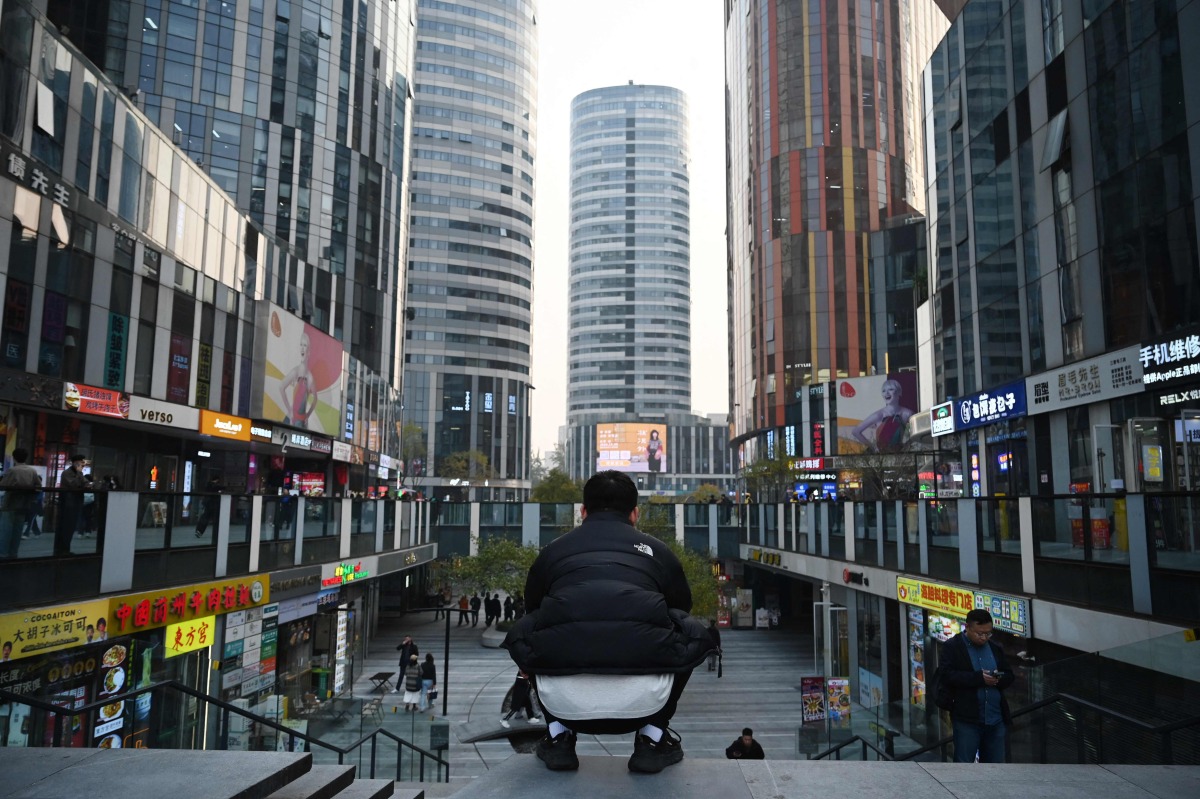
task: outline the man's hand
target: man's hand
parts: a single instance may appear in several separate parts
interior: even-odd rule
[[[981,673],[986,686],[991,687],[995,687],[999,682],[999,678],[993,671],[982,671]]]

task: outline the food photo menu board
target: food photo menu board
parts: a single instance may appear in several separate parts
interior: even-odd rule
[[[910,662],[910,703],[918,707],[924,709],[926,705],[925,644],[925,630],[923,612],[919,607],[909,607],[907,624]]]
[[[97,676],[97,698],[102,699],[119,696],[131,689],[127,687],[132,639],[121,639],[113,642],[100,651]],[[103,705],[93,713],[92,741],[95,748],[114,749],[123,747],[125,740],[125,730],[127,719],[131,714],[133,700],[114,700]]]

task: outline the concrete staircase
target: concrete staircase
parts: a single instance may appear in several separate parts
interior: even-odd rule
[[[355,766],[313,766],[311,754],[128,749],[122,750],[91,750],[60,748],[0,749],[0,799],[45,799],[49,797],[162,797],[166,799],[389,799],[424,799],[424,792],[418,788],[397,792],[394,781],[355,779]]]

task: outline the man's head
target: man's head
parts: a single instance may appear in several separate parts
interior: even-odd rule
[[[624,473],[613,470],[606,470],[593,475],[584,486],[583,495],[583,515],[605,511],[615,512],[625,516],[630,516],[631,523],[635,523],[638,500],[638,491],[632,480]]]
[[[75,453],[70,458],[71,466],[77,470],[81,471],[86,461],[86,459],[84,455],[80,453]]]
[[[752,745],[753,739],[753,733],[752,729],[747,727],[742,730],[742,738],[741,738],[743,745],[748,746]]]
[[[86,642],[90,643],[94,640],[95,632],[95,627],[90,624],[86,626],[85,633]]]
[[[28,458],[28,453],[26,449],[17,446],[12,452],[12,458],[14,462],[24,464]]]
[[[102,617],[96,621],[96,630],[102,634],[106,632],[107,622],[106,624],[106,619]]]
[[[10,656],[12,651],[13,646],[11,641],[5,641],[0,649],[0,656],[7,660]]]
[[[966,615],[966,631],[968,639],[971,643],[980,646],[986,644],[993,634],[993,621],[989,611],[982,609],[973,609]]]

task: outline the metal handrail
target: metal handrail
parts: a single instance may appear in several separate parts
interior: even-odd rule
[[[1060,692],[1010,713],[1010,718],[1014,719],[1061,702],[1072,702],[1097,712],[1110,718],[1135,726],[1152,735],[1168,735],[1177,730],[1192,726],[1200,725],[1200,715],[1160,725],[1154,725],[1072,694]],[[899,756],[890,756],[856,734],[849,739],[818,754],[809,757],[810,760],[821,760],[858,740],[876,752],[883,759],[893,761],[907,761],[931,751],[945,746],[953,741],[953,736],[946,736],[933,743]],[[1169,745],[1167,749],[1168,755],[1170,751]]]
[[[289,736],[289,749],[294,747],[296,738],[338,754],[338,764],[343,765],[345,756],[370,740],[372,744],[370,778],[375,779],[375,740],[381,735],[421,755],[420,770],[420,780],[424,780],[425,759],[428,758],[438,765],[445,767],[447,782],[450,774],[448,761],[398,736],[382,727],[365,734],[357,741],[343,748],[294,729],[173,680],[165,680],[117,695],[94,701],[75,708],[66,708],[33,698],[0,689],[0,700],[18,703],[50,713],[61,715],[79,715],[118,701],[129,699],[161,689],[173,689],[229,712],[233,712]],[[399,757],[397,763],[397,781],[400,777]],[[54,736],[52,746],[58,746],[58,737]]]
[[[832,754],[839,753],[840,750],[852,744],[857,741],[863,745],[864,760],[867,747],[874,751],[880,759],[887,761],[895,761],[897,758],[887,754],[872,743],[858,735],[855,735],[850,738],[814,756],[809,756],[808,760],[820,760],[825,758]]]

